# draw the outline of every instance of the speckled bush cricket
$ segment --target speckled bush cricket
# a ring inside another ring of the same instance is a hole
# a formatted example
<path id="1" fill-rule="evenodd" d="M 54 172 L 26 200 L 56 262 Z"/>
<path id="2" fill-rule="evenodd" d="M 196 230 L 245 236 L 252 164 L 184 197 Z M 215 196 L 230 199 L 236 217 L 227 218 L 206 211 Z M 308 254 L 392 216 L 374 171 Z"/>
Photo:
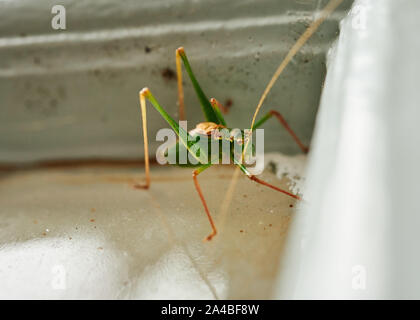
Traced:
<path id="1" fill-rule="evenodd" d="M 159 103 L 148 88 L 144 88 L 139 92 L 140 105 L 142 114 L 144 143 L 146 181 L 144 185 L 136 185 L 137 188 L 148 189 L 151 183 L 150 174 L 147 129 L 146 106 L 146 98 L 169 124 L 178 136 L 179 140 L 172 148 L 176 148 L 176 153 L 183 145 L 189 153 L 199 161 L 195 164 L 188 162 L 187 164 L 175 163 L 178 165 L 185 166 L 196 167 L 192 175 L 195 186 L 202 203 L 212 229 L 211 234 L 206 237 L 205 240 L 210 240 L 218 233 L 197 179 L 197 176 L 206 169 L 213 165 L 213 163 L 202 163 L 195 152 L 191 151 L 196 135 L 204 135 L 213 141 L 215 130 L 222 128 L 230 130 L 225 121 L 222 114 L 223 106 L 214 98 L 208 99 L 198 82 L 194 74 L 183 47 L 179 47 L 175 53 L 177 75 L 179 114 L 182 121 L 184 118 L 184 97 L 182 79 L 182 71 L 181 64 L 183 64 L 192 83 L 200 103 L 201 107 L 207 121 L 197 124 L 195 129 L 187 133 L 178 124 L 164 109 Z M 277 69 L 267 86 L 260 99 L 252 120 L 250 132 L 262 126 L 266 121 L 274 116 L 288 132 L 304 153 L 308 153 L 308 147 L 303 144 L 298 137 L 290 127 L 282 115 L 278 111 L 272 110 L 256 122 L 256 117 L 266 97 L 277 79 L 294 56 L 318 28 L 319 26 L 336 8 L 343 0 L 331 0 L 321 12 L 317 19 L 314 20 L 290 50 Z M 300 197 L 273 185 L 258 178 L 254 175 L 230 153 L 228 156 L 232 159 L 233 163 L 249 178 L 258 183 L 285 194 L 301 201 Z M 250 140 L 245 137 L 243 149 L 243 156 L 248 152 L 252 153 L 253 147 L 249 148 Z M 208 159 L 212 157 L 210 149 L 206 158 Z M 222 152 L 217 156 L 222 157 Z"/>

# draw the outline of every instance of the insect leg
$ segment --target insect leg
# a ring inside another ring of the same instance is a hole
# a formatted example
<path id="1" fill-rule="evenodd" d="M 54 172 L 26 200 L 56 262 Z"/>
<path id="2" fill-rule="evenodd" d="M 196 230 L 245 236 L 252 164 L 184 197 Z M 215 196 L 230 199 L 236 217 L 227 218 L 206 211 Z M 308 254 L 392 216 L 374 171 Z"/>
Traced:
<path id="1" fill-rule="evenodd" d="M 221 103 L 216 99 L 211 97 L 210 102 L 215 109 L 217 107 L 223 114 L 227 114 L 228 112 L 228 108 Z"/>
<path id="2" fill-rule="evenodd" d="M 178 124 L 164 109 L 158 102 L 152 94 L 148 88 L 143 88 L 139 94 L 140 105 L 142 113 L 143 125 L 143 129 L 145 157 L 145 161 L 146 185 L 136 185 L 136 188 L 148 189 L 150 185 L 149 153 L 148 148 L 147 128 L 146 107 L 146 99 L 150 101 L 153 106 L 161 115 L 167 122 L 172 128 L 178 136 L 179 140 L 196 159 L 200 162 L 201 158 L 191 151 L 188 142 L 188 133 L 181 127 Z"/>
<path id="3" fill-rule="evenodd" d="M 282 125 L 288 132 L 300 148 L 305 154 L 308 152 L 309 148 L 303 144 L 284 118 L 280 113 L 274 110 L 271 110 L 253 126 L 252 130 L 253 130 L 259 127 L 263 124 L 269 119 L 273 116 L 275 116 Z"/>
<path id="4" fill-rule="evenodd" d="M 144 146 L 145 168 L 146 181 L 144 185 L 137 184 L 136 183 L 135 188 L 143 189 L 147 189 L 150 187 L 150 183 L 151 179 L 150 178 L 149 157 L 148 144 L 147 127 L 146 106 L 145 95 L 141 92 L 139 95 L 142 117 L 143 128 Z"/>
<path id="5" fill-rule="evenodd" d="M 280 192 L 285 194 L 296 199 L 301 200 L 302 200 L 300 197 L 289 192 L 273 185 L 256 177 L 256 176 L 251 174 L 243 165 L 239 163 L 235 160 L 235 164 L 240 168 L 243 173 L 247 175 L 248 178 L 258 183 L 263 185 Z"/>
<path id="6" fill-rule="evenodd" d="M 270 188 L 283 193 L 298 200 L 300 200 L 302 199 L 298 196 L 291 193 L 287 191 L 270 184 L 258 178 L 254 175 L 251 175 L 247 177 L 258 183 L 266 186 Z"/>
<path id="7" fill-rule="evenodd" d="M 137 185 L 134 187 L 144 189 L 148 189 L 150 185 L 150 179 L 149 156 L 147 130 L 146 104 L 146 99 L 148 99 L 154 107 L 168 123 L 172 127 L 176 134 L 180 137 L 180 141 L 185 145 L 187 145 L 186 136 L 187 138 L 187 133 L 183 129 L 179 127 L 178 123 L 167 113 L 157 101 L 148 88 L 143 88 L 139 94 L 140 105 L 142 114 L 143 127 L 144 145 L 145 168 L 146 180 L 145 185 Z M 179 135 L 181 131 L 183 134 Z"/>
<path id="8" fill-rule="evenodd" d="M 212 165 L 211 163 L 204 165 L 193 171 L 193 178 L 195 186 L 203 205 L 208 218 L 209 222 L 211 226 L 212 230 L 211 234 L 205 238 L 205 241 L 210 241 L 217 233 L 217 231 L 211 215 L 204 197 L 197 179 L 198 174 L 199 174 L 206 169 Z"/>
<path id="9" fill-rule="evenodd" d="M 179 56 L 182 61 L 196 93 L 207 121 L 212 122 L 219 124 L 219 120 L 209 101 L 198 82 L 193 72 L 183 47 L 179 47 L 176 51 L 176 55 Z"/>
<path id="10" fill-rule="evenodd" d="M 218 102 L 215 98 L 211 98 L 210 101 L 211 104 L 219 120 L 219 122 L 221 125 L 226 126 L 226 123 L 223 116 L 221 112 L 222 109 L 223 111 L 225 107 Z"/>
<path id="11" fill-rule="evenodd" d="M 178 50 L 175 51 L 176 63 L 177 76 L 178 90 L 178 94 L 179 114 L 179 119 L 181 120 L 185 120 L 184 93 L 183 88 L 182 77 L 181 58 Z"/>

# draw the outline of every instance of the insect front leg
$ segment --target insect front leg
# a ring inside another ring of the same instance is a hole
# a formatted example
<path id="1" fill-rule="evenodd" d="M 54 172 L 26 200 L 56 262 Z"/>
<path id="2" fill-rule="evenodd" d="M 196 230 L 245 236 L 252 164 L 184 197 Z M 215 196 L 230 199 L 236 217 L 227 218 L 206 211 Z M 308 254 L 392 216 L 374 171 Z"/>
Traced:
<path id="1" fill-rule="evenodd" d="M 144 91 L 143 93 L 143 89 L 139 94 L 140 103 L 142 116 L 143 129 L 144 145 L 145 168 L 146 181 L 145 184 L 137 184 L 133 187 L 140 189 L 148 189 L 150 186 L 150 181 L 151 181 L 150 177 L 149 156 L 148 142 L 147 129 L 146 105 L 146 104 Z"/>
<path id="2" fill-rule="evenodd" d="M 187 133 L 178 124 L 165 110 L 159 103 L 152 94 L 148 88 L 143 88 L 139 94 L 140 105 L 142 114 L 143 127 L 144 145 L 145 169 L 146 179 L 146 183 L 143 185 L 138 184 L 134 186 L 137 188 L 144 189 L 148 189 L 150 185 L 150 180 L 149 155 L 148 144 L 147 129 L 146 106 L 146 99 L 149 100 L 152 105 L 160 114 L 167 122 L 172 128 L 178 136 L 184 145 L 187 145 L 187 139 L 186 141 Z"/>
<path id="3" fill-rule="evenodd" d="M 217 231 L 213 220 L 211 215 L 204 197 L 197 179 L 198 174 L 199 174 L 203 171 L 208 168 L 213 164 L 209 163 L 204 165 L 193 171 L 193 178 L 195 186 L 203 205 L 208 218 L 209 222 L 211 226 L 212 230 L 211 234 L 207 236 L 204 240 L 206 241 L 210 241 L 217 233 Z"/>

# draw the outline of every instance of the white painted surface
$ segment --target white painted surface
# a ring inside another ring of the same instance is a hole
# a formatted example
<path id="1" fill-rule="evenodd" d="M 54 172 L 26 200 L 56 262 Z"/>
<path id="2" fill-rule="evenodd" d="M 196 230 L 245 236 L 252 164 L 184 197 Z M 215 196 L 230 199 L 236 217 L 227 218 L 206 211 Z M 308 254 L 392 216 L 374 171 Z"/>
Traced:
<path id="1" fill-rule="evenodd" d="M 420 26 L 420 2 L 413 0 L 394 1 L 390 0 L 380 1 L 358 0 L 354 5 L 363 10 L 366 18 L 366 28 L 355 28 L 355 16 L 351 14 L 342 22 L 340 38 L 330 55 L 328 72 L 320 109 L 317 119 L 312 151 L 310 157 L 305 195 L 308 204 L 302 206 L 293 224 L 287 250 L 287 255 L 278 284 L 278 289 L 275 297 L 288 298 L 331 298 L 335 299 L 420 298 L 420 255 L 418 250 L 420 223 L 420 206 L 418 201 L 420 174 L 418 166 L 420 162 L 420 137 L 418 126 L 420 117 L 418 79 L 420 64 L 418 57 L 420 42 L 417 32 Z"/>

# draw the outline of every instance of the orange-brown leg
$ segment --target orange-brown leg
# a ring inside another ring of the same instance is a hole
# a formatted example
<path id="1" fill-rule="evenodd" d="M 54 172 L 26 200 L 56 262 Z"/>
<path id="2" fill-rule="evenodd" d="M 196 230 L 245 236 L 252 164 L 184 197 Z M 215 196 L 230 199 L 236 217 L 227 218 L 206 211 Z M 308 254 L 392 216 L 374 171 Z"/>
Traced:
<path id="1" fill-rule="evenodd" d="M 178 86 L 178 95 L 179 115 L 179 119 L 181 120 L 185 120 L 184 99 L 184 93 L 183 88 L 182 77 L 181 58 L 179 52 L 180 48 L 178 48 L 175 53 L 176 59 L 177 80 Z"/>
<path id="2" fill-rule="evenodd" d="M 212 230 L 211 234 L 207 236 L 204 240 L 206 241 L 210 241 L 217 233 L 217 231 L 213 220 L 211 215 L 204 197 L 197 179 L 198 174 L 205 170 L 207 168 L 211 166 L 211 164 L 207 164 L 193 171 L 193 178 L 195 186 L 201 200 L 207 216 L 212 229 Z"/>
<path id="3" fill-rule="evenodd" d="M 270 110 L 267 114 L 256 123 L 252 129 L 253 130 L 259 127 L 263 124 L 269 119 L 273 116 L 275 116 L 283 127 L 286 129 L 293 139 L 304 153 L 306 154 L 309 150 L 309 148 L 303 144 L 296 134 L 291 128 L 287 122 L 284 118 L 278 111 L 274 110 Z"/>
<path id="4" fill-rule="evenodd" d="M 149 157 L 148 143 L 147 128 L 146 107 L 145 95 L 145 91 L 142 90 L 139 94 L 140 104 L 142 115 L 143 130 L 144 144 L 145 169 L 145 171 L 146 180 L 145 184 L 136 184 L 134 187 L 138 189 L 147 189 L 150 187 L 150 183 L 151 179 L 150 178 Z"/>
<path id="5" fill-rule="evenodd" d="M 283 193 L 298 200 L 302 200 L 300 197 L 282 189 L 270 184 L 269 183 L 262 180 L 253 175 L 249 175 L 248 177 L 252 180 L 258 183 L 266 186 L 275 190 Z"/>
<path id="6" fill-rule="evenodd" d="M 274 110 L 272 110 L 271 109 L 270 114 L 274 115 L 289 133 L 301 149 L 304 153 L 307 153 L 309 150 L 309 148 L 302 143 L 295 133 L 290 127 L 282 115 L 278 112 Z"/>

